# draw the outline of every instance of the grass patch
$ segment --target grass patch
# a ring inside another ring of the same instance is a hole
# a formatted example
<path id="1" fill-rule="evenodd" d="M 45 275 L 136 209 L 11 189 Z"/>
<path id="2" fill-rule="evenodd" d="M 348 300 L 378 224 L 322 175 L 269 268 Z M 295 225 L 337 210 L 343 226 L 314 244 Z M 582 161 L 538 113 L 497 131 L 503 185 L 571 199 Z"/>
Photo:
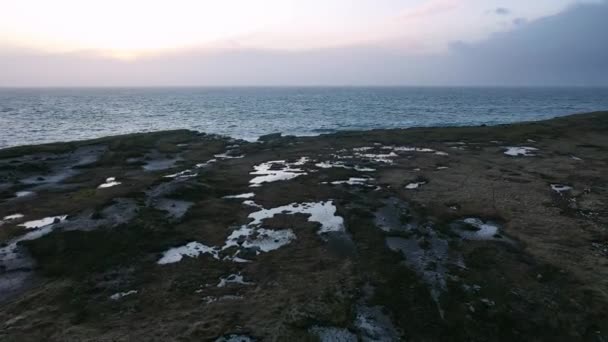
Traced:
<path id="1" fill-rule="evenodd" d="M 36 240 L 23 242 L 37 262 L 43 275 L 57 277 L 63 276 L 70 277 L 79 277 L 88 275 L 94 272 L 100 272 L 116 266 L 133 264 L 140 258 L 151 253 L 156 253 L 163 250 L 167 246 L 174 244 L 180 240 L 176 231 L 164 225 L 154 226 L 141 222 L 118 227 L 113 229 L 101 229 L 87 232 L 79 231 L 56 232 Z"/>

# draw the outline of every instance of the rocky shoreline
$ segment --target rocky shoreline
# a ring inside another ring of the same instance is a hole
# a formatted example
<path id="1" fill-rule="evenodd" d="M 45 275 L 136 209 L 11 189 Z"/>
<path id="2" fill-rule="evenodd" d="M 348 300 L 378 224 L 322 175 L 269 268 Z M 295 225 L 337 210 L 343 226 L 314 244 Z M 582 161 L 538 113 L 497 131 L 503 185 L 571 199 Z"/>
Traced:
<path id="1" fill-rule="evenodd" d="M 484 127 L 419 128 L 338 133 L 313 137 L 265 136 L 255 143 L 185 130 L 125 135 L 84 141 L 0 149 L 0 339 L 4 341 L 54 340 L 100 340 L 293 341 L 574 340 L 604 341 L 608 339 L 608 112 L 595 112 L 530 123 Z"/>

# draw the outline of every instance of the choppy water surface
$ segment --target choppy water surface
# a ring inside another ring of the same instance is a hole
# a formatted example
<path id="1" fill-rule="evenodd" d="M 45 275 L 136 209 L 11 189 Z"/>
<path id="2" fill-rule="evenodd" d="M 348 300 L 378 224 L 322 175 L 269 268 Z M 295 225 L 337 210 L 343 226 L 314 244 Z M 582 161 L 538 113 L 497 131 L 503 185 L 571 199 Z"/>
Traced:
<path id="1" fill-rule="evenodd" d="M 402 127 L 493 124 L 544 119 L 561 115 L 598 110 L 608 110 L 608 88 L 426 88 L 404 87 L 369 88 L 310 87 L 306 88 L 163 88 L 51 89 L 0 89 L 0 148 L 19 145 L 92 138 L 125 133 L 184 128 L 213 133 L 217 133 L 250 140 L 267 133 L 280 132 L 297 135 L 311 135 L 342 130 L 359 130 Z"/>

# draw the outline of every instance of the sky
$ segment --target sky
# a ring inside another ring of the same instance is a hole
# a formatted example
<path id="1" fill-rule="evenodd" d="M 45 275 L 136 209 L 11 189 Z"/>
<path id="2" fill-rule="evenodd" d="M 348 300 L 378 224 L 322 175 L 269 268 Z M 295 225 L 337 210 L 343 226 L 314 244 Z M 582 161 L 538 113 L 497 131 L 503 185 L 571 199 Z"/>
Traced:
<path id="1" fill-rule="evenodd" d="M 248 0 L 87 0 L 0 0 L 0 86 L 185 86 L 208 85 L 232 86 L 249 85 L 565 85 L 589 86 L 608 85 L 608 7 L 607 0 Z"/>

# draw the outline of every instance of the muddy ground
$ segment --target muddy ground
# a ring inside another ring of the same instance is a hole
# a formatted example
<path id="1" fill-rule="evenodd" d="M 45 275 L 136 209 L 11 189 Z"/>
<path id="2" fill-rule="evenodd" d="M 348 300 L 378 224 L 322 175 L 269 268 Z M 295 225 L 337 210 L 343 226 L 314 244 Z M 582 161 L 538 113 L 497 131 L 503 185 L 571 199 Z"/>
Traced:
<path id="1" fill-rule="evenodd" d="M 0 149 L 0 341 L 441 341 L 452 340 L 481 341 L 608 341 L 608 111 L 539 122 L 490 127 L 428 128 L 350 132 L 303 138 L 268 136 L 256 143 L 187 131 L 136 134 L 86 141 Z"/>

